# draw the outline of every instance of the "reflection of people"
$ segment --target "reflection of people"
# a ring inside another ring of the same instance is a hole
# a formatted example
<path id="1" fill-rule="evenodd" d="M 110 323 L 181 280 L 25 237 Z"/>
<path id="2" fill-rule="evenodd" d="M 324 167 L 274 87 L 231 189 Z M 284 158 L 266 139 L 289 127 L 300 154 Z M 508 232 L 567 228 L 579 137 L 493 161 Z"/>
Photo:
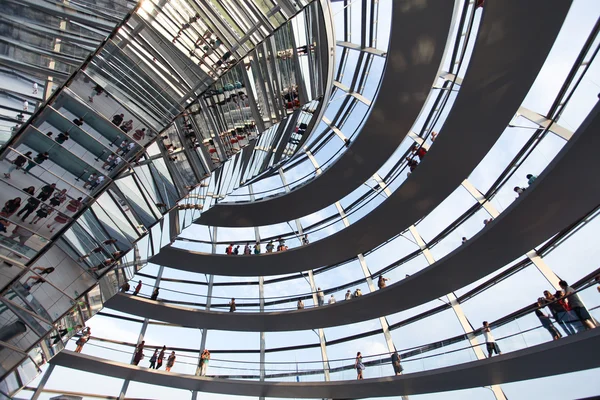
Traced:
<path id="1" fill-rule="evenodd" d="M 31 275 L 33 276 L 28 277 L 26 281 L 23 284 L 24 288 L 29 291 L 35 286 L 43 283 L 47 281 L 45 279 L 41 277 L 36 275 Z M 29 281 L 34 281 L 30 284 Z"/>
<path id="2" fill-rule="evenodd" d="M 65 224 L 68 220 L 69 218 L 64 214 L 60 212 L 58 212 L 55 217 L 53 222 L 52 222 L 46 226 L 49 228 L 51 233 L 56 229 L 56 224 L 61 225 Z"/>
<path id="3" fill-rule="evenodd" d="M 87 189 L 88 187 L 92 185 L 97 178 L 99 176 L 95 173 L 91 173 L 88 178 L 86 183 L 82 186 Z"/>
<path id="4" fill-rule="evenodd" d="M 70 200 L 66 207 L 66 210 L 73 214 L 77 212 L 78 212 L 82 205 L 82 197 L 78 197 L 80 198 Z"/>
<path id="5" fill-rule="evenodd" d="M 103 93 L 103 88 L 99 85 L 96 84 L 87 100 L 91 101 L 89 102 L 93 102 L 93 97 L 94 97 Z"/>
<path id="6" fill-rule="evenodd" d="M 76 344 L 77 346 L 75 352 L 81 353 L 79 352 L 81 352 L 84 345 L 90 339 L 91 335 L 91 329 L 92 328 L 88 327 L 82 332 L 82 336 L 77 340 Z"/>
<path id="7" fill-rule="evenodd" d="M 57 184 L 53 183 L 52 184 L 43 186 L 41 189 L 40 193 L 38 194 L 37 199 L 44 201 L 47 201 L 54 192 L 55 188 L 56 190 L 56 185 Z"/>
<path id="8" fill-rule="evenodd" d="M 16 226 L 12 233 L 9 237 L 9 239 L 14 239 L 19 236 L 19 242 L 21 245 L 25 245 L 25 243 L 32 235 L 33 237 L 33 232 L 30 231 L 20 226 Z"/>
<path id="9" fill-rule="evenodd" d="M 11 175 L 10 174 L 13 170 L 17 169 L 21 169 L 30 158 L 33 152 L 29 151 L 23 155 L 19 154 L 11 163 L 12 164 L 9 168 L 7 172 L 7 173 L 4 174 L 5 178 L 10 179 Z"/>
<path id="10" fill-rule="evenodd" d="M 49 201 L 52 206 L 57 207 L 61 205 L 66 199 L 67 197 L 66 193 L 67 191 L 66 189 L 62 189 L 59 193 L 55 193 L 53 197 Z"/>
<path id="11" fill-rule="evenodd" d="M 58 334 L 56 335 L 50 336 L 51 339 L 54 339 L 53 344 L 57 343 L 65 336 L 70 332 L 74 330 L 78 331 L 83 327 L 79 324 L 74 327 L 66 328 L 60 328 L 57 330 Z"/>
<path id="12" fill-rule="evenodd" d="M 97 187 L 102 184 L 102 183 L 105 179 L 103 175 L 99 175 L 96 180 L 93 182 L 89 188 L 90 190 L 94 190 Z"/>
<path id="13" fill-rule="evenodd" d="M 32 271 L 39 271 L 38 274 L 41 275 L 47 275 L 53 272 L 54 272 L 55 268 L 53 267 L 41 267 L 40 266 L 32 268 Z"/>
<path id="14" fill-rule="evenodd" d="M 36 224 L 41 220 L 46 218 L 52 210 L 52 208 L 46 204 L 42 204 L 40 208 L 36 211 L 36 215 L 30 223 L 31 224 Z"/>
<path id="15" fill-rule="evenodd" d="M 38 153 L 34 159 L 33 160 L 29 160 L 27 167 L 26 166 L 22 172 L 27 173 L 34 167 L 41 164 L 49 158 L 49 153 L 47 152 L 43 152 L 45 153 Z"/>
<path id="16" fill-rule="evenodd" d="M 0 212 L 0 215 L 4 217 L 9 217 L 20 207 L 21 203 L 21 199 L 20 197 L 16 197 L 16 198 L 8 200 Z"/>

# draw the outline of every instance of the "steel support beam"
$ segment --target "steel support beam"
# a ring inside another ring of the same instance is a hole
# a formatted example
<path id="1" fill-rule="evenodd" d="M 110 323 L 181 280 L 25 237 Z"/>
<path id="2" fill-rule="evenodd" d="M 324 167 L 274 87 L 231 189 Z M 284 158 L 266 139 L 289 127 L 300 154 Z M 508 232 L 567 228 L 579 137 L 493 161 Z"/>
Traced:
<path id="1" fill-rule="evenodd" d="M 360 45 L 343 41 L 338 41 L 337 40 L 336 45 L 350 49 L 359 51 L 381 57 L 385 57 L 387 53 L 385 51 L 370 47 L 361 47 Z"/>
<path id="2" fill-rule="evenodd" d="M 48 367 L 45 372 L 41 380 L 31 398 L 31 400 L 38 400 L 40 396 L 43 392 L 46 385 L 56 365 L 52 364 L 48 364 Z"/>
<path id="3" fill-rule="evenodd" d="M 487 358 L 481 349 L 479 341 L 473 333 L 473 327 L 468 320 L 454 293 L 449 293 L 446 297 L 469 340 L 473 350 L 478 360 L 482 360 Z M 426 259 L 429 265 L 431 265 L 436 262 L 430 251 L 414 225 L 409 227 L 410 232 Z M 497 400 L 506 400 L 506 397 L 499 385 L 493 385 L 491 388 Z"/>
<path id="4" fill-rule="evenodd" d="M 559 279 L 557 275 L 552 271 L 538 254 L 535 249 L 529 251 L 526 255 L 548 282 L 553 286 L 555 290 L 561 290 L 560 286 L 558 285 Z M 490 215 L 492 218 L 496 218 L 500 214 L 491 202 L 487 200 L 483 194 L 471 183 L 465 179 L 462 183 L 462 187 L 466 189 L 482 206 Z"/>
<path id="5" fill-rule="evenodd" d="M 316 331 L 319 340 L 321 353 L 323 365 L 324 377 L 324 381 L 330 381 L 330 367 L 329 365 L 324 330 L 321 328 Z M 313 270 L 312 269 L 308 271 L 308 280 L 312 295 L 313 302 L 316 306 L 318 304 L 317 293 L 317 289 L 314 278 Z M 280 167 L 279 171 L 279 175 L 286 192 L 290 191 L 289 187 L 282 169 Z M 299 219 L 296 219 L 295 222 L 300 238 L 304 235 L 302 225 Z"/>

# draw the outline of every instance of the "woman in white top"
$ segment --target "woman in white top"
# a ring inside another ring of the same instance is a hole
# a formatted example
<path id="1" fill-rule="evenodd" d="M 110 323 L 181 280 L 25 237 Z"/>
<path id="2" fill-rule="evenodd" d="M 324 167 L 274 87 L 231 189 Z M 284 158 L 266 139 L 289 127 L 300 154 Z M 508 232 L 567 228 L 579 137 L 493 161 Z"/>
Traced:
<path id="1" fill-rule="evenodd" d="M 488 353 L 488 358 L 491 358 L 494 351 L 498 356 L 502 354 L 499 347 L 491 333 L 491 330 L 487 321 L 483 321 L 483 327 L 482 331 L 484 335 L 485 340 Z"/>

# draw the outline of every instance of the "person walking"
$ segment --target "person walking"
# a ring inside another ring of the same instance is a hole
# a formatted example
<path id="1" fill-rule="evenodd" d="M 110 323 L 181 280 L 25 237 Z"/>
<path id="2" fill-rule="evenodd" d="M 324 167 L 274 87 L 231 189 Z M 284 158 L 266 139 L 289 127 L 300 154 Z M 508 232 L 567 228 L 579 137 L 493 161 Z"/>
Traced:
<path id="1" fill-rule="evenodd" d="M 34 82 L 32 88 L 33 86 L 33 92 L 31 93 L 35 94 L 38 94 L 38 91 L 39 87 L 37 82 Z"/>
<path id="2" fill-rule="evenodd" d="M 156 369 L 156 363 L 158 356 L 158 349 L 155 349 L 155 350 L 149 361 L 150 363 L 149 369 Z"/>
<path id="3" fill-rule="evenodd" d="M 160 369 L 163 363 L 164 357 L 165 359 L 166 346 L 163 346 L 163 347 L 160 352 L 157 359 L 156 370 Z"/>
<path id="4" fill-rule="evenodd" d="M 230 302 L 229 303 L 229 312 L 233 312 L 236 311 L 236 307 L 235 298 L 232 298 Z"/>
<path id="5" fill-rule="evenodd" d="M 357 380 L 362 380 L 363 378 L 363 372 L 365 368 L 364 364 L 363 364 L 361 352 L 357 352 L 357 355 L 355 360 L 355 364 L 354 366 L 357 372 Z"/>
<path id="6" fill-rule="evenodd" d="M 403 368 L 400 363 L 400 357 L 397 351 L 394 351 L 394 352 L 391 357 L 391 360 L 394 372 L 396 376 L 400 375 L 402 373 L 403 369 Z"/>
<path id="7" fill-rule="evenodd" d="M 261 250 L 260 243 L 256 243 L 254 247 L 254 254 L 257 255 L 261 253 Z"/>
<path id="8" fill-rule="evenodd" d="M 151 300 L 152 300 L 156 301 L 158 297 L 159 293 L 159 288 L 157 287 L 155 287 L 153 291 L 151 296 Z"/>
<path id="9" fill-rule="evenodd" d="M 527 174 L 526 177 L 528 180 L 528 186 L 530 186 L 537 178 L 537 176 L 532 174 Z"/>
<path id="10" fill-rule="evenodd" d="M 328 305 L 331 305 L 336 303 L 336 300 L 333 294 L 331 294 L 330 298 L 328 300 Z"/>
<path id="11" fill-rule="evenodd" d="M 320 287 L 317 289 L 317 293 L 318 305 L 320 307 L 324 305 L 324 294 Z"/>
<path id="12" fill-rule="evenodd" d="M 140 291 L 142 287 L 142 281 L 140 280 L 136 286 L 133 293 L 133 296 L 136 296 Z"/>
<path id="13" fill-rule="evenodd" d="M 385 288 L 386 287 L 386 283 L 384 283 L 390 279 L 385 278 L 381 275 L 380 274 L 378 281 L 378 288 L 381 289 Z"/>
<path id="14" fill-rule="evenodd" d="M 345 300 L 350 300 L 352 298 L 352 294 L 350 290 L 348 289 L 345 295 Z"/>
<path id="15" fill-rule="evenodd" d="M 251 255 L 251 250 L 250 245 L 251 244 L 247 243 L 244 248 L 243 253 L 245 255 Z"/>
<path id="16" fill-rule="evenodd" d="M 482 331 L 484 335 L 485 340 L 488 353 L 488 358 L 491 358 L 494 351 L 498 355 L 502 354 L 499 347 L 494 338 L 491 332 L 488 321 L 484 321 Z"/>
<path id="17" fill-rule="evenodd" d="M 297 305 L 297 309 L 300 310 L 304 309 L 304 304 L 302 300 L 300 299 L 299 298 Z"/>
<path id="18" fill-rule="evenodd" d="M 5 178 L 10 179 L 11 177 L 11 172 L 15 170 L 15 169 L 19 169 L 23 168 L 23 167 L 28 160 L 31 161 L 31 159 L 32 151 L 29 151 L 22 155 L 20 154 L 10 163 L 12 164 L 9 168 L 7 172 L 8 173 L 4 173 Z"/>
<path id="19" fill-rule="evenodd" d="M 32 224 L 36 224 L 41 220 L 47 218 L 50 213 L 51 211 L 52 213 L 52 208 L 49 206 L 45 204 L 41 204 L 40 208 L 36 210 L 36 216 L 28 223 Z M 23 217 L 23 222 L 24 220 L 27 217 Z M 38 200 L 33 199 L 37 202 Z M 34 198 L 29 198 L 32 199 Z"/>
<path id="20" fill-rule="evenodd" d="M 166 369 L 166 371 L 170 372 L 172 367 L 173 367 L 176 359 L 176 356 L 174 351 L 172 351 L 167 360 Z"/>
<path id="21" fill-rule="evenodd" d="M 200 362 L 200 376 L 206 376 L 207 371 L 209 362 L 210 360 L 210 353 L 207 349 L 203 350 L 203 351 L 201 355 Z"/>
<path id="22" fill-rule="evenodd" d="M 586 329 L 594 329 L 596 326 L 589 313 L 579 296 L 571 286 L 569 286 L 567 282 L 563 280 L 559 281 L 559 286 L 563 289 L 567 303 L 569 307 Z"/>
<path id="23" fill-rule="evenodd" d="M 272 253 L 274 248 L 274 245 L 272 241 L 269 241 L 266 247 L 267 254 L 268 253 Z"/>
<path id="24" fill-rule="evenodd" d="M 103 94 L 104 90 L 100 85 L 96 84 L 91 93 L 88 97 L 89 102 L 92 102 L 93 104 L 93 98 L 97 95 Z"/>
<path id="25" fill-rule="evenodd" d="M 136 348 L 132 364 L 137 366 L 139 363 L 144 357 L 143 348 L 144 350 L 145 341 L 142 341 Z"/>
<path id="26" fill-rule="evenodd" d="M 556 328 L 553 324 L 549 316 L 544 313 L 539 308 L 535 310 L 535 313 L 543 327 L 550 333 L 553 338 L 553 340 L 557 340 L 563 336 Z M 544 299 L 540 298 L 537 303 L 539 307 L 544 307 Z"/>

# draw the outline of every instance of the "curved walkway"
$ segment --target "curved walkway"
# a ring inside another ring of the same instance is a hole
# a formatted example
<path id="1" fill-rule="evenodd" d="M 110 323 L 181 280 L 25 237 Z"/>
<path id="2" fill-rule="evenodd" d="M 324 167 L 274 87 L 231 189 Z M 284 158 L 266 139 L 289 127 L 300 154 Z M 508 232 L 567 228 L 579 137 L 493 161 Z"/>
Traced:
<path id="1" fill-rule="evenodd" d="M 362 398 L 413 395 L 463 389 L 500 384 L 549 376 L 600 367 L 600 357 L 590 356 L 590 350 L 600 346 L 600 329 L 594 329 L 558 340 L 491 358 L 422 372 L 356 381 L 306 382 L 295 383 L 270 381 L 264 382 L 210 378 L 149 369 L 102 359 L 65 350 L 56 355 L 52 360 L 52 364 L 117 378 L 126 378 L 138 382 L 196 391 L 234 395 L 294 398 Z"/>
<path id="2" fill-rule="evenodd" d="M 410 130 L 424 105 L 439 70 L 450 28 L 454 2 L 445 0 L 429 1 L 424 7 L 403 7 L 397 4 L 392 7 L 392 27 L 389 42 L 388 59 L 380 85 L 380 89 L 373 106 L 361 131 L 337 161 L 315 178 L 285 194 L 252 202 L 237 203 L 219 203 L 203 213 L 196 222 L 212 226 L 249 227 L 274 224 L 299 218 L 322 209 L 347 195 L 370 178 L 392 155 Z"/>
<path id="3" fill-rule="evenodd" d="M 486 3 L 476 43 L 464 82 L 453 107 L 436 141 L 421 164 L 392 195 L 377 208 L 348 227 L 333 235 L 305 246 L 280 253 L 245 256 L 214 255 L 169 247 L 165 247 L 150 262 L 188 271 L 228 276 L 269 276 L 303 271 L 341 262 L 369 250 L 406 229 L 410 225 L 430 212 L 454 191 L 484 157 L 501 135 L 530 89 L 552 46 L 571 3 L 560 0 L 540 0 L 524 2 L 517 0 Z"/>
<path id="4" fill-rule="evenodd" d="M 582 171 L 600 171 L 600 157 L 596 154 L 600 144 L 600 102 L 595 107 L 572 138 L 528 190 L 497 218 L 491 222 L 474 237 L 434 264 L 411 276 L 382 290 L 358 298 L 321 307 L 294 311 L 255 313 L 206 311 L 161 303 L 142 298 L 119 295 L 107 301 L 106 306 L 119 311 L 181 325 L 203 328 L 238 331 L 291 331 L 345 325 L 399 312 L 435 299 L 489 275 L 551 237 L 589 212 L 600 204 L 600 180 L 592 179 Z"/>

